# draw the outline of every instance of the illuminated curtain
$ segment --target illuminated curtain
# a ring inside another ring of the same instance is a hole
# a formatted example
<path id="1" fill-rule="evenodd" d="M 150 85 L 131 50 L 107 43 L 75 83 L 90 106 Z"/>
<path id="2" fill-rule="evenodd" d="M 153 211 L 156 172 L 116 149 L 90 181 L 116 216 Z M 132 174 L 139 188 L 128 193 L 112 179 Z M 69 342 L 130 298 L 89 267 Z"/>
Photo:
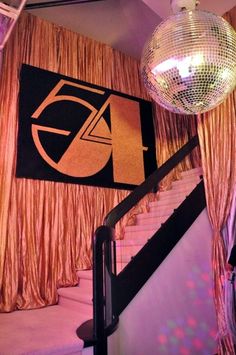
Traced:
<path id="1" fill-rule="evenodd" d="M 10 311 L 17 308 L 22 309 L 35 308 L 55 303 L 57 299 L 56 287 L 76 285 L 77 280 L 76 269 L 87 268 L 91 267 L 91 240 L 94 230 L 101 224 L 106 213 L 127 195 L 128 191 L 24 179 L 15 179 L 15 170 L 17 135 L 19 75 L 21 63 L 25 63 L 56 72 L 143 98 L 147 98 L 137 75 L 139 66 L 138 61 L 124 55 L 107 46 L 47 22 L 28 14 L 23 14 L 5 50 L 0 86 L 0 245 L 0 310 L 5 311 Z"/>
<path id="2" fill-rule="evenodd" d="M 235 301 L 236 287 L 236 283 L 235 279 L 233 284 L 229 280 L 225 279 L 224 292 L 224 303 L 227 329 L 229 333 L 232 338 L 234 345 L 236 344 L 236 305 Z M 226 223 L 225 227 L 222 232 L 224 240 L 226 251 L 226 260 L 228 260 L 232 248 L 235 243 L 236 245 L 236 185 L 234 191 L 233 201 L 232 201 L 230 213 Z M 225 14 L 225 18 L 236 30 L 236 7 L 235 7 Z M 234 100 L 233 104 L 235 109 L 235 104 L 236 92 L 234 92 Z M 235 160 L 234 163 L 234 169 L 236 169 L 235 166 Z M 236 153 L 236 146 L 235 151 Z"/>
<path id="3" fill-rule="evenodd" d="M 197 121 L 195 116 L 183 115 L 176 114 L 168 111 L 156 104 L 155 106 L 156 118 L 156 142 L 157 152 L 158 166 L 160 166 L 166 161 L 177 151 L 194 136 L 197 134 Z M 175 180 L 180 177 L 180 171 L 188 170 L 192 168 L 201 166 L 201 163 L 199 147 L 196 147 L 184 160 L 180 162 L 176 168 L 171 171 L 169 175 L 162 181 L 160 185 L 160 189 L 164 190 L 170 188 L 171 181 Z"/>
<path id="4" fill-rule="evenodd" d="M 218 322 L 219 340 L 219 354 L 234 354 L 232 340 L 227 331 L 224 308 L 224 284 L 223 280 L 226 260 L 226 251 L 221 232 L 226 222 L 228 217 L 233 196 L 233 191 L 236 180 L 235 158 L 236 148 L 235 142 L 236 132 L 235 97 L 233 93 L 225 102 L 213 110 L 199 117 L 198 127 L 201 151 L 203 172 L 204 177 L 208 212 L 213 229 L 212 262 L 214 285 L 214 298 Z"/>
<path id="5" fill-rule="evenodd" d="M 225 306 L 226 322 L 227 328 L 233 340 L 234 344 L 236 344 L 236 305 L 235 301 L 236 287 L 236 283 L 235 279 L 233 279 L 231 274 L 231 280 L 226 277 L 224 284 L 224 300 Z M 235 186 L 233 200 L 231 207 L 230 213 L 225 226 L 222 232 L 227 252 L 227 261 L 229 258 L 232 247 L 236 244 L 236 188 Z M 236 271 L 234 269 L 234 274 Z"/>
<path id="6" fill-rule="evenodd" d="M 27 179 L 15 179 L 15 172 L 17 141 L 19 74 L 21 64 L 24 63 L 123 92 L 132 95 L 146 99 L 147 95 L 143 89 L 139 75 L 139 62 L 109 47 L 28 14 L 23 13 L 5 50 L 0 81 L 0 311 L 35 308 L 57 303 L 56 287 L 75 285 L 77 281 L 76 270 L 91 267 L 91 243 L 93 232 L 102 222 L 105 215 L 129 193 L 127 191 Z M 195 121 L 175 116 L 173 125 L 168 130 L 167 125 L 171 120 L 171 115 L 157 110 L 156 130 L 157 134 L 157 158 L 159 166 L 189 139 L 189 134 L 183 131 L 190 129 L 190 136 L 196 133 Z M 199 155 L 195 154 L 195 158 L 187 159 L 180 170 L 199 165 Z M 117 235 L 122 234 L 122 227 L 127 219 L 118 225 Z M 173 128 L 175 133 L 170 134 Z"/>

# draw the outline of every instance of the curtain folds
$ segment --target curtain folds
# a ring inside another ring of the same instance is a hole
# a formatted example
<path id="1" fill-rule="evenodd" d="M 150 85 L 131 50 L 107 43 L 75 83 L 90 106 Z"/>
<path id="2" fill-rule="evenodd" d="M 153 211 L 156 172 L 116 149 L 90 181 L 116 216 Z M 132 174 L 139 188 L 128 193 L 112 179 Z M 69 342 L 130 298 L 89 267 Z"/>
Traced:
<path id="1" fill-rule="evenodd" d="M 198 129 L 201 151 L 202 163 L 205 185 L 206 196 L 208 212 L 213 229 L 212 263 L 214 286 L 214 297 L 218 323 L 219 339 L 219 354 L 234 354 L 232 340 L 227 331 L 224 307 L 224 296 L 223 281 L 226 259 L 226 249 L 221 232 L 227 220 L 229 214 L 232 201 L 234 188 L 236 181 L 236 169 L 235 164 L 236 142 L 235 138 L 236 136 L 235 93 L 233 93 L 219 106 L 215 109 L 206 113 L 198 118 Z"/>
<path id="2" fill-rule="evenodd" d="M 198 120 L 198 131 L 199 135 L 203 168 L 208 212 L 213 228 L 212 264 L 214 285 L 213 286 L 214 296 L 218 325 L 218 354 L 235 354 L 235 349 L 233 343 L 233 334 L 230 325 L 235 324 L 235 314 L 229 315 L 230 304 L 233 302 L 229 297 L 229 286 L 225 277 L 225 265 L 229 251 L 230 245 L 222 232 L 226 225 L 232 204 L 234 189 L 236 181 L 236 161 L 235 157 L 236 149 L 236 105 L 235 107 L 236 91 L 234 91 L 222 104 L 215 109 L 201 116 Z M 236 6 L 232 10 L 225 14 L 225 19 L 236 29 Z M 231 234 L 231 239 L 235 238 Z"/>
<path id="3" fill-rule="evenodd" d="M 26 13 L 23 13 L 5 49 L 0 84 L 0 251 L 0 311 L 8 312 L 17 309 L 26 309 L 37 308 L 57 303 L 56 287 L 75 285 L 77 281 L 76 270 L 91 267 L 91 245 L 93 232 L 102 222 L 105 215 L 127 195 L 128 191 L 26 179 L 15 179 L 15 169 L 17 144 L 19 71 L 22 63 L 33 65 L 40 68 L 56 72 L 146 99 L 147 95 L 142 86 L 139 74 L 139 62 L 107 46 L 52 24 Z M 171 114 L 156 107 L 157 162 L 159 166 L 185 143 L 192 135 L 196 134 L 196 120 Z M 195 153 L 177 168 L 177 172 L 199 165 L 199 151 Z M 118 238 L 122 238 L 123 227 L 132 216 L 128 216 L 118 224 L 116 232 Z M 141 202 L 138 208 L 145 209 L 149 199 L 156 198 L 153 193 Z"/>
<path id="4" fill-rule="evenodd" d="M 235 279 L 231 281 L 226 276 L 224 284 L 224 304 L 226 320 L 226 325 L 235 345 L 236 343 L 236 298 L 235 300 L 236 294 L 236 283 Z M 236 245 L 236 187 L 235 185 L 233 200 L 231 207 L 230 213 L 225 227 L 222 232 L 227 252 L 227 260 L 228 260 L 232 248 L 235 243 Z M 234 274 L 236 271 L 234 269 Z"/>
<path id="5" fill-rule="evenodd" d="M 56 287 L 75 285 L 77 281 L 76 270 L 91 267 L 91 242 L 94 231 L 102 222 L 105 215 L 128 194 L 128 191 L 85 186 L 15 178 L 15 172 L 17 136 L 19 74 L 21 63 L 25 63 L 117 90 L 144 98 L 148 98 L 137 78 L 139 62 L 115 51 L 111 48 L 28 14 L 23 13 L 5 50 L 0 85 L 0 237 L 0 311 L 11 311 L 15 309 L 25 309 L 36 308 L 56 303 L 57 299 Z"/>
<path id="6" fill-rule="evenodd" d="M 156 120 L 156 146 L 158 161 L 158 165 L 160 166 L 167 160 L 186 143 L 194 136 L 197 134 L 197 121 L 195 116 L 179 115 L 173 113 L 168 111 L 156 104 L 154 108 Z M 183 161 L 179 163 L 177 167 L 171 171 L 169 175 L 162 181 L 160 185 L 160 189 L 167 189 L 170 187 L 171 181 L 176 180 L 179 176 L 179 172 L 186 170 L 196 167 L 201 166 L 201 162 L 200 153 L 199 147 L 196 147 Z"/>

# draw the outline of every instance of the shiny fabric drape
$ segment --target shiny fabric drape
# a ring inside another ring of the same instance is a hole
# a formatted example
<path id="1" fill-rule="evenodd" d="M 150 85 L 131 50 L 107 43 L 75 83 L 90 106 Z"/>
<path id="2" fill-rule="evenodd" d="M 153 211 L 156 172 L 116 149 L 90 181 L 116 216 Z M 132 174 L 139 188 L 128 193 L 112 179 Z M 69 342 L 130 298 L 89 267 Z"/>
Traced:
<path id="1" fill-rule="evenodd" d="M 96 227 L 100 225 L 106 213 L 115 205 L 127 195 L 127 191 L 100 188 L 25 179 L 18 179 L 14 177 L 15 172 L 17 133 L 18 97 L 19 84 L 18 79 L 20 67 L 22 62 L 127 93 L 145 98 L 147 97 L 141 85 L 137 75 L 138 69 L 138 62 L 115 51 L 109 47 L 47 22 L 28 14 L 23 14 L 5 50 L 0 85 L 0 239 L 0 269 L 1 311 L 10 311 L 17 308 L 22 309 L 36 308 L 57 302 L 56 287 L 73 285 L 77 283 L 76 269 L 91 267 L 91 237 Z"/>
<path id="2" fill-rule="evenodd" d="M 236 299 L 235 301 L 236 293 L 236 280 L 228 280 L 228 277 L 226 275 L 224 283 L 224 306 L 226 319 L 226 323 L 227 329 L 233 340 L 234 344 L 236 344 Z M 235 186 L 233 199 L 229 216 L 226 224 L 222 232 L 227 253 L 227 259 L 228 261 L 231 251 L 232 247 L 236 244 L 236 186 Z M 236 272 L 236 268 L 234 268 L 234 273 Z"/>
<path id="3" fill-rule="evenodd" d="M 235 90 L 225 102 L 215 109 L 199 117 L 199 122 L 198 129 L 201 149 L 202 163 L 204 174 L 206 195 L 208 211 L 213 228 L 212 264 L 214 285 L 214 296 L 218 325 L 218 354 L 235 354 L 235 350 L 233 346 L 232 334 L 227 325 L 227 306 L 225 303 L 227 299 L 226 295 L 228 287 L 224 287 L 225 283 L 225 265 L 229 246 L 223 238 L 222 231 L 226 224 L 232 203 L 234 189 L 236 181 L 236 104 L 236 93 Z M 225 14 L 225 19 L 236 29 L 236 6 L 232 10 Z"/>
<path id="4" fill-rule="evenodd" d="M 158 165 L 160 166 L 167 160 L 186 143 L 195 135 L 197 134 L 197 121 L 195 116 L 185 115 L 178 115 L 168 111 L 156 104 L 154 107 L 156 120 L 156 145 L 158 161 Z M 180 172 L 186 170 L 196 167 L 201 166 L 201 161 L 199 147 L 196 147 L 184 160 L 180 162 L 176 168 L 171 171 L 165 179 L 164 178 L 159 187 L 162 190 L 170 188 L 171 181 L 175 180 L 180 177 Z"/>
<path id="5" fill-rule="evenodd" d="M 226 260 L 226 250 L 221 232 L 227 220 L 232 202 L 234 186 L 236 182 L 236 168 L 235 164 L 236 142 L 236 131 L 235 92 L 227 100 L 215 109 L 199 117 L 198 128 L 201 151 L 203 172 L 204 177 L 208 212 L 213 229 L 212 264 L 214 284 L 214 298 L 218 322 L 219 340 L 219 345 L 218 354 L 234 354 L 232 340 L 227 331 L 225 318 L 224 305 L 224 295 L 222 277 L 223 279 Z"/>
<path id="6" fill-rule="evenodd" d="M 56 72 L 143 98 L 147 98 L 139 76 L 139 62 L 118 52 L 107 46 L 37 18 L 29 14 L 23 13 L 5 50 L 0 82 L 0 311 L 37 308 L 56 303 L 57 299 L 56 287 L 75 285 L 77 281 L 76 270 L 91 267 L 91 242 L 93 232 L 102 222 L 107 212 L 127 195 L 129 191 L 93 187 L 27 179 L 15 179 L 15 172 L 17 137 L 19 74 L 21 63 L 25 63 Z M 196 134 L 195 118 L 189 119 L 167 113 L 164 109 L 157 109 L 156 123 L 158 164 L 162 163 L 187 141 L 190 136 Z M 199 155 L 195 153 L 195 157 L 188 158 L 178 170 L 182 170 L 199 165 Z M 128 222 L 127 216 L 117 227 L 117 237 L 122 237 L 123 224 Z M 147 200 L 156 197 L 151 193 L 141 204 L 141 208 L 145 208 Z M 170 122 L 172 128 L 166 128 Z"/>

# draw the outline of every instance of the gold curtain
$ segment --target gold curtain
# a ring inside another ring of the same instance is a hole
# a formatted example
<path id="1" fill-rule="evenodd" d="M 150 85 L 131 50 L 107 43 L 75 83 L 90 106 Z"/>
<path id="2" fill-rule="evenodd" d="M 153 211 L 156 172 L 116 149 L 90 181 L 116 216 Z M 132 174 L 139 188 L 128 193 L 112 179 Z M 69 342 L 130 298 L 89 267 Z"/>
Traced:
<path id="1" fill-rule="evenodd" d="M 146 99 L 147 95 L 143 89 L 139 75 L 139 62 L 107 46 L 40 19 L 29 14 L 23 13 L 4 52 L 3 65 L 0 80 L 0 245 L 0 311 L 36 308 L 55 303 L 57 299 L 56 287 L 75 285 L 77 281 L 76 269 L 89 268 L 91 264 L 91 240 L 94 230 L 101 224 L 106 213 L 127 195 L 127 191 L 35 180 L 15 178 L 16 151 L 17 147 L 19 73 L 22 63 L 30 64 L 40 68 L 56 72 Z M 188 140 L 188 133 L 182 131 L 190 129 L 191 135 L 196 133 L 195 121 L 168 114 L 157 107 L 156 125 L 157 129 L 157 158 L 159 166 L 163 162 Z M 196 154 L 194 159 L 187 160 L 180 169 L 198 165 L 200 155 Z M 168 130 L 167 126 L 174 116 L 174 122 Z M 122 228 L 122 224 L 119 224 L 117 234 Z"/>
<path id="2" fill-rule="evenodd" d="M 117 90 L 143 98 L 147 98 L 137 75 L 139 63 L 134 59 L 127 57 L 107 46 L 47 22 L 24 12 L 4 53 L 0 87 L 0 254 L 0 291 L 1 311 L 10 311 L 17 308 L 22 309 L 36 308 L 57 302 L 56 287 L 73 285 L 77 283 L 76 269 L 87 268 L 91 266 L 91 237 L 96 227 L 101 224 L 106 213 L 129 193 L 123 190 L 105 189 L 85 186 L 15 178 L 16 149 L 17 139 L 18 97 L 19 83 L 18 79 L 21 63 L 25 63 Z"/>
<path id="3" fill-rule="evenodd" d="M 197 121 L 195 116 L 185 115 L 178 115 L 164 109 L 156 104 L 154 107 L 155 111 L 156 123 L 156 145 L 158 164 L 160 166 L 167 160 L 186 143 L 194 136 L 197 134 Z M 196 147 L 183 161 L 179 163 L 177 167 L 171 171 L 169 175 L 161 182 L 160 187 L 162 189 L 168 189 L 172 181 L 178 178 L 180 172 L 186 170 L 196 167 L 201 166 L 201 161 L 199 147 Z"/>
<path id="4" fill-rule="evenodd" d="M 221 104 L 221 105 L 205 114 L 198 117 L 198 130 L 200 143 L 206 195 L 208 212 L 213 229 L 212 263 L 214 286 L 214 298 L 217 316 L 219 336 L 218 349 L 218 354 L 235 354 L 232 341 L 227 331 L 224 310 L 224 294 L 222 281 L 224 274 L 226 259 L 226 252 L 224 243 L 221 232 L 223 227 L 226 223 L 232 201 L 234 188 L 236 181 L 236 168 L 235 164 L 236 144 L 236 114 L 235 99 L 236 91 Z M 236 13 L 235 8 L 225 16 L 228 21 Z M 236 25 L 236 17 L 233 17 Z"/>

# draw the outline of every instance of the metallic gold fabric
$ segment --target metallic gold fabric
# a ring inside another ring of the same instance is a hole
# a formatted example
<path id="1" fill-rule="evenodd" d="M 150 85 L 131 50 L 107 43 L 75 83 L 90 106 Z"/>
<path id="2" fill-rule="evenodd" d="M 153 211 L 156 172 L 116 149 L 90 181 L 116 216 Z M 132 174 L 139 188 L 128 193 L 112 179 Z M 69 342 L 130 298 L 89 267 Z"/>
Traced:
<path id="1" fill-rule="evenodd" d="M 77 281 L 76 270 L 91 267 L 91 242 L 94 231 L 102 222 L 105 215 L 129 193 L 127 191 L 42 181 L 15 178 L 15 169 L 17 141 L 19 73 L 21 62 L 56 72 L 143 98 L 147 98 L 139 77 L 139 62 L 118 52 L 107 46 L 47 22 L 28 14 L 23 13 L 5 50 L 0 81 L 0 311 L 11 311 L 17 308 L 22 309 L 36 308 L 56 303 L 57 299 L 56 287 L 75 285 Z M 196 132 L 195 120 L 173 115 L 157 109 L 156 127 L 157 133 L 157 159 L 159 166 L 180 147 Z M 195 155 L 181 165 L 177 171 L 199 165 L 199 154 Z M 128 223 L 129 214 L 117 227 L 117 237 L 121 239 L 124 224 Z M 148 199 L 156 198 L 152 193 L 138 206 L 144 210 Z"/>
<path id="2" fill-rule="evenodd" d="M 94 230 L 101 224 L 106 213 L 126 196 L 129 192 L 121 190 L 105 189 L 85 186 L 14 178 L 15 170 L 17 135 L 18 93 L 19 85 L 18 78 L 20 67 L 22 62 L 127 93 L 136 96 L 147 98 L 146 94 L 142 88 L 138 77 L 139 63 L 107 46 L 94 41 L 25 13 L 21 18 L 5 50 L 0 85 L 0 246 L 0 311 L 10 311 L 16 308 L 25 309 L 40 307 L 57 302 L 56 287 L 75 285 L 77 281 L 76 269 L 87 268 L 91 266 L 91 243 Z"/>
<path id="3" fill-rule="evenodd" d="M 233 274 L 230 275 L 230 279 L 229 281 L 228 268 L 228 262 L 226 265 L 224 287 L 224 306 L 226 322 L 227 328 L 233 340 L 234 344 L 236 344 L 236 306 L 235 299 L 236 285 L 235 280 L 233 284 Z M 233 200 L 231 205 L 231 209 L 225 226 L 222 231 L 222 234 L 227 253 L 227 262 L 231 254 L 232 248 L 236 242 L 236 187 L 235 185 Z"/>
<path id="4" fill-rule="evenodd" d="M 174 113 L 168 111 L 157 105 L 155 105 L 156 119 L 156 136 L 157 156 L 158 166 L 160 166 L 166 161 L 177 151 L 186 143 L 188 142 L 190 138 L 197 134 L 197 122 L 195 116 L 178 115 Z M 169 188 L 171 181 L 176 180 L 179 176 L 181 171 L 187 170 L 201 165 L 201 163 L 199 147 L 196 147 L 191 154 L 186 157 L 183 161 L 179 163 L 177 167 L 171 171 L 169 175 L 161 182 L 160 187 L 162 191 Z"/>
<path id="5" fill-rule="evenodd" d="M 209 215 L 213 229 L 212 263 L 214 284 L 214 297 L 218 322 L 219 340 L 219 354 L 234 354 L 231 338 L 228 336 L 225 322 L 223 288 L 222 281 L 226 260 L 226 253 L 221 231 L 227 220 L 229 213 L 233 195 L 234 186 L 236 182 L 236 169 L 235 164 L 236 142 L 236 123 L 235 100 L 235 91 L 226 101 L 215 109 L 199 117 L 198 127 L 204 176 L 207 204 Z"/>

